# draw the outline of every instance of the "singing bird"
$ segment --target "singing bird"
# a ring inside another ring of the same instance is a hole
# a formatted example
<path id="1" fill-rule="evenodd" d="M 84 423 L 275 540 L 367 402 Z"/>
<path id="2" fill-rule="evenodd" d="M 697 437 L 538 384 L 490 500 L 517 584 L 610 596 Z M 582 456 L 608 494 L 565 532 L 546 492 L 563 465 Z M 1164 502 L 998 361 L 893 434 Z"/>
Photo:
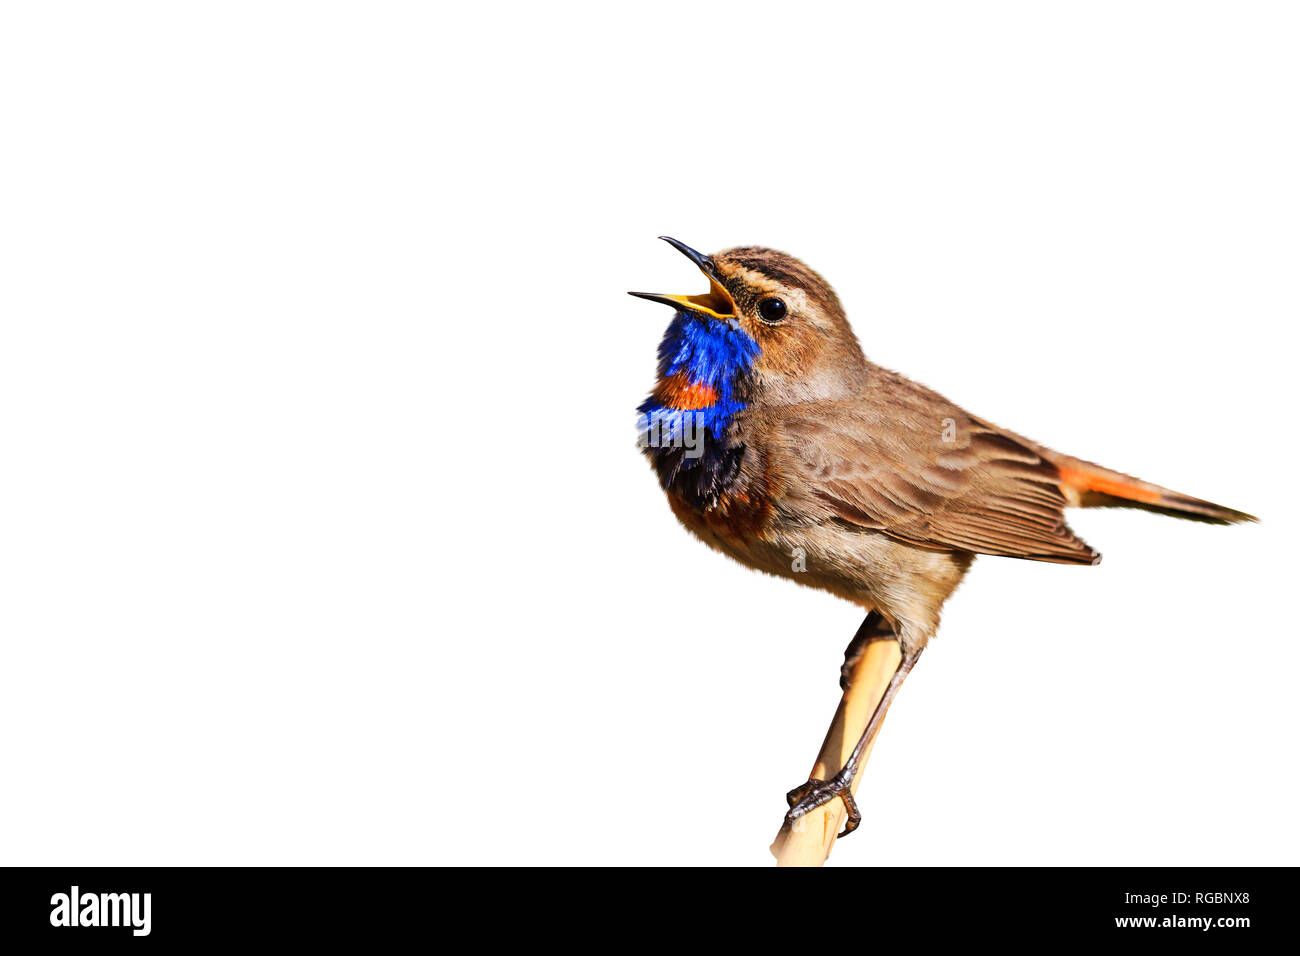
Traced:
<path id="1" fill-rule="evenodd" d="M 836 294 L 823 278 L 799 260 L 769 248 L 741 247 L 706 256 L 670 237 L 661 237 L 690 259 L 708 277 L 709 291 L 699 295 L 630 294 L 674 307 L 675 313 L 659 348 L 658 382 L 639 410 L 640 441 L 678 520 L 704 542 L 745 565 L 835 594 L 866 609 L 867 617 L 847 650 L 841 681 L 871 640 L 895 639 L 902 659 L 845 767 L 828 780 L 811 779 L 788 794 L 790 821 L 839 796 L 848 810 L 844 836 L 862 820 L 849 789 L 858 763 L 897 691 L 936 631 L 943 606 L 979 554 L 1094 566 L 1101 556 L 1067 527 L 1064 508 L 1126 506 L 1218 524 L 1257 520 L 1252 516 L 1062 454 L 971 414 L 933 391 L 866 359 Z"/>

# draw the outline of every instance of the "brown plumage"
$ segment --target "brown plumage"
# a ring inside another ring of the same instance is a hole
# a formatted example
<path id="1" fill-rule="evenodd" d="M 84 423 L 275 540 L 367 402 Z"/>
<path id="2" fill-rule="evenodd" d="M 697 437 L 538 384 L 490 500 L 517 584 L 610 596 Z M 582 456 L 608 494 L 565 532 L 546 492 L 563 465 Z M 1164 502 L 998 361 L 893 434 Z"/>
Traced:
<path id="1" fill-rule="evenodd" d="M 847 788 L 860 754 L 901 682 L 937 629 L 941 608 L 978 554 L 1082 565 L 1096 564 L 1101 557 L 1065 524 L 1065 507 L 1127 506 L 1220 524 L 1256 520 L 1251 516 L 1064 455 L 973 416 L 937 393 L 866 360 L 831 286 L 803 262 L 773 250 L 745 246 L 706 257 L 670 238 L 710 278 L 710 292 L 695 296 L 638 295 L 672 305 L 679 311 L 661 349 L 660 383 L 646 404 L 647 452 L 678 519 L 700 538 L 744 564 L 840 595 L 864 608 L 903 647 L 903 664 L 848 765 L 831 781 L 813 781 L 791 793 L 792 819 L 839 795 L 849 805 L 849 831 L 858 817 Z M 655 429 L 659 420 L 697 424 L 704 438 L 698 459 Z"/>

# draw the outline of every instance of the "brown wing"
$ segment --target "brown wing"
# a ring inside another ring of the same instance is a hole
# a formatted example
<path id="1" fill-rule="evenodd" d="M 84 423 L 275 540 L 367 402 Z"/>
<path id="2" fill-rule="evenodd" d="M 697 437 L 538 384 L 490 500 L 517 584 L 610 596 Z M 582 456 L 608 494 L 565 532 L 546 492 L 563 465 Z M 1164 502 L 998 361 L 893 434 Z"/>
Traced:
<path id="1" fill-rule="evenodd" d="M 1095 564 L 1101 556 L 1075 535 L 1064 523 L 1060 471 L 1038 452 L 915 383 L 881 370 L 868 394 L 845 402 L 788 407 L 773 428 L 796 474 L 786 493 L 796 497 L 799 512 L 842 521 L 920 546 L 942 550 L 959 550 L 1053 562 Z"/>

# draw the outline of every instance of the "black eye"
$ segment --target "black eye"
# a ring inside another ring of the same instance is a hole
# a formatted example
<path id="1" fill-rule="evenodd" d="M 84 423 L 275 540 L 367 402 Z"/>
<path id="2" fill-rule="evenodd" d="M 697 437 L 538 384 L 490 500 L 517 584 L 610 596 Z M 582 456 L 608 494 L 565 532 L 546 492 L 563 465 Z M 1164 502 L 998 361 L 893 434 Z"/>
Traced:
<path id="1" fill-rule="evenodd" d="M 766 322 L 773 323 L 779 322 L 786 316 L 787 308 L 783 300 L 779 298 L 772 297 L 761 301 L 758 308 L 760 318 Z"/>

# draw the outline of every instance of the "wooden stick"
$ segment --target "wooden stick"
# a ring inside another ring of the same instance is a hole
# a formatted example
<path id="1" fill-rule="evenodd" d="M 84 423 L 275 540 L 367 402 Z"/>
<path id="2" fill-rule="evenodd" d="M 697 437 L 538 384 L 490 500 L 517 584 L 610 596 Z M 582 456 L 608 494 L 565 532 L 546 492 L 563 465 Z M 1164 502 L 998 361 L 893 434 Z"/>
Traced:
<path id="1" fill-rule="evenodd" d="M 867 645 L 852 674 L 850 688 L 842 697 L 810 776 L 826 780 L 844 765 L 871 717 L 901 659 L 898 643 L 893 640 L 877 640 Z M 847 816 L 843 800 L 836 798 L 799 819 L 793 828 L 784 822 L 770 849 L 780 866 L 822 866 L 826 860 Z M 856 794 L 865 765 L 875 742 L 874 737 L 868 744 L 850 789 Z M 870 833 L 872 808 L 861 808 L 864 819 L 857 839 L 862 839 Z"/>

